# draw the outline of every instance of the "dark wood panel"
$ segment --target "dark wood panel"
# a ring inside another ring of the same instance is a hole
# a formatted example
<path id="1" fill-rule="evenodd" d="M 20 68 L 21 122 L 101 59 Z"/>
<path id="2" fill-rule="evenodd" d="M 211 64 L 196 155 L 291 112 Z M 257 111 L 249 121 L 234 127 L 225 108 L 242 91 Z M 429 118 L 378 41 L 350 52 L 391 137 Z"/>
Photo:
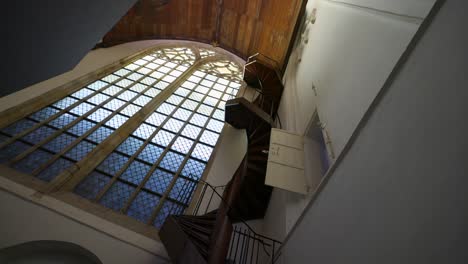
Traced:
<path id="1" fill-rule="evenodd" d="M 167 5 L 160 7 L 155 7 L 150 0 L 139 0 L 103 39 L 101 46 L 109 46 L 129 41 L 166 38 L 194 40 L 209 43 L 215 43 L 228 50 L 244 58 L 257 52 L 264 54 L 276 60 L 280 69 L 284 65 L 287 52 L 293 33 L 301 5 L 304 0 L 223 0 L 219 1 L 215 0 L 172 0 Z"/>

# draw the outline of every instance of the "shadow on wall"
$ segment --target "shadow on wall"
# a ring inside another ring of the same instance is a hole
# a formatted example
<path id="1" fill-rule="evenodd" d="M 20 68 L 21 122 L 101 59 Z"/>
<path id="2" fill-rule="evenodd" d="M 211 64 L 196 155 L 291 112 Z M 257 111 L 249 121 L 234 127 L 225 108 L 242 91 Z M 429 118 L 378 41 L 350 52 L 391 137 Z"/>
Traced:
<path id="1" fill-rule="evenodd" d="M 72 243 L 60 241 L 48 241 L 45 240 L 41 241 L 32 241 L 1 249 L 0 250 L 0 263 L 7 264 L 30 264 L 28 263 L 40 264 L 44 263 L 51 264 L 59 263 L 64 264 L 102 264 L 98 257 L 88 250 L 78 245 Z"/>

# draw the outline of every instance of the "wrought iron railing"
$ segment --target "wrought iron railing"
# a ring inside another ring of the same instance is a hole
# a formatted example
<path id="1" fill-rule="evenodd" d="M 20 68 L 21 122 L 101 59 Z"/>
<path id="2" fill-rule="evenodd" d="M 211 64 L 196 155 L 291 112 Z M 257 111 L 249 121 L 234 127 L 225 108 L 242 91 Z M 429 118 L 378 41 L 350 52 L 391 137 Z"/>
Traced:
<path id="1" fill-rule="evenodd" d="M 233 225 L 233 230 L 230 241 L 229 250 L 226 259 L 226 263 L 231 264 L 236 264 L 273 263 L 276 258 L 276 251 L 282 243 L 279 241 L 260 234 L 253 229 L 248 223 L 239 217 L 235 219 L 240 221 Z M 213 202 L 219 201 L 220 203 L 216 208 L 222 203 L 231 211 L 233 210 L 229 204 L 225 202 L 219 190 L 226 188 L 226 186 L 214 186 L 202 180 L 198 183 L 201 184 L 202 188 L 194 207 L 193 215 L 201 215 L 209 212 Z"/>
<path id="2" fill-rule="evenodd" d="M 262 80 L 257 76 L 257 80 L 260 87 L 258 90 L 258 88 L 250 87 L 253 91 L 253 93 L 250 99 L 245 95 L 246 91 L 248 90 L 248 86 L 245 87 L 241 97 L 245 98 L 251 102 L 254 102 L 259 96 L 259 107 L 263 108 L 265 102 L 271 102 L 270 111 L 270 115 L 273 119 L 275 121 L 276 127 L 282 128 L 281 120 L 277 112 L 278 111 L 274 111 L 275 107 L 275 103 L 274 98 L 268 98 L 263 92 L 264 89 Z M 279 66 L 277 61 L 263 54 L 259 53 L 255 53 L 247 58 L 247 60 L 243 68 L 242 78 L 244 79 L 247 66 L 257 63 L 257 57 L 264 61 L 268 61 L 272 63 L 273 69 L 277 74 L 279 79 L 280 77 L 278 72 Z"/>

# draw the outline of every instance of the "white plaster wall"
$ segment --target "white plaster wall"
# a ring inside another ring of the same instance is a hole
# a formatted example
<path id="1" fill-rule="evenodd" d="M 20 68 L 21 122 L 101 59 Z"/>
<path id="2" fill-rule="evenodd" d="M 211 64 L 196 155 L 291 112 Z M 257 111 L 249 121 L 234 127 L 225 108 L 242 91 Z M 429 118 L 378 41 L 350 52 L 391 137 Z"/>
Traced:
<path id="1" fill-rule="evenodd" d="M 330 135 L 335 156 L 340 153 L 386 80 L 430 9 L 434 5 L 434 0 L 391 1 L 375 0 L 317 0 L 307 3 L 306 16 L 310 15 L 313 9 L 317 8 L 317 18 L 315 23 L 302 28 L 303 35 L 297 39 L 283 81 L 285 86 L 279 112 L 284 129 L 301 134 L 305 133 L 315 109 Z M 303 211 L 313 194 L 301 195 L 288 192 L 282 195 L 283 199 L 275 199 L 279 204 L 270 204 L 269 210 L 279 210 L 273 208 L 284 208 L 285 219 L 269 218 L 264 220 L 273 222 L 264 225 L 270 228 L 269 233 L 282 228 L 286 235 Z M 315 84 L 316 94 L 311 88 Z M 304 38 L 308 38 L 308 43 L 304 43 Z"/>
<path id="2" fill-rule="evenodd" d="M 236 129 L 228 124 L 226 124 L 224 128 L 219 147 L 214 158 L 212 166 L 208 173 L 206 181 L 215 186 L 224 185 L 230 180 L 239 166 L 247 151 L 247 139 L 245 130 Z"/>
<path id="3" fill-rule="evenodd" d="M 468 40 L 466 33 L 468 2 L 460 0 L 445 1 L 440 11 L 386 91 L 327 184 L 317 198 L 306 211 L 304 216 L 284 248 L 285 263 L 393 263 L 468 263 L 468 253 L 466 249 L 468 242 L 468 197 L 466 192 L 468 164 L 465 160 L 468 156 L 468 127 L 466 121 L 468 93 L 466 87 L 467 52 Z"/>
<path id="4" fill-rule="evenodd" d="M 366 7 L 390 13 L 399 14 L 407 16 L 423 18 L 427 16 L 434 3 L 434 0 L 390 0 L 392 1 L 384 0 L 332 0 L 335 2 L 339 2 L 357 6 Z"/>
<path id="5" fill-rule="evenodd" d="M 6 247 L 30 241 L 41 240 L 54 240 L 71 242 L 79 245 L 91 251 L 105 264 L 118 264 L 139 263 L 137 264 L 169 263 L 164 259 L 159 257 L 149 252 L 112 237 L 90 227 L 82 224 L 48 209 L 25 200 L 1 189 L 0 190 L 0 206 L 2 213 L 2 217 L 0 217 L 0 249 Z"/>
<path id="6" fill-rule="evenodd" d="M 219 142 L 219 148 L 213 157 L 212 165 L 205 180 L 207 182 L 213 186 L 224 186 L 229 182 L 241 163 L 247 151 L 247 137 L 244 129 L 237 129 L 226 123 Z M 206 210 L 208 212 L 218 208 L 222 199 L 215 194 L 211 197 L 213 191 L 208 188 L 205 193 L 200 205 L 199 214 L 203 214 Z M 225 188 L 220 188 L 216 190 L 221 196 Z"/>

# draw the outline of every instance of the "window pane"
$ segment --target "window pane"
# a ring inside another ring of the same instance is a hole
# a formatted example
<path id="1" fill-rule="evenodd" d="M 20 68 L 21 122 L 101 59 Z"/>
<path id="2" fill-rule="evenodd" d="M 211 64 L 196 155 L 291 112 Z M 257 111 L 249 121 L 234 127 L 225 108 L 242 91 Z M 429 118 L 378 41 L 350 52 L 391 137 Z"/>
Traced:
<path id="1" fill-rule="evenodd" d="M 46 126 L 41 126 L 43 127 L 40 127 L 23 137 L 22 139 L 29 143 L 34 144 L 36 144 L 44 140 L 54 134 L 57 130 Z"/>
<path id="2" fill-rule="evenodd" d="M 104 149 L 112 151 L 91 173 L 76 186 L 74 192 L 87 199 L 95 199 L 100 192 L 104 192 L 98 203 L 114 210 L 120 210 L 128 203 L 128 210 L 123 213 L 147 224 L 156 207 L 163 205 L 153 222 L 157 228 L 161 225 L 169 213 L 181 213 L 189 202 L 198 181 L 201 177 L 223 127 L 225 101 L 238 91 L 241 83 L 227 78 L 218 78 L 220 74 L 240 74 L 232 62 L 208 62 L 197 66 L 192 75 L 181 81 L 180 87 L 169 86 L 195 63 L 196 57 L 192 49 L 183 47 L 171 48 L 165 47 L 144 56 L 84 87 L 19 121 L 1 130 L 0 142 L 31 128 L 36 128 L 0 150 L 0 162 L 8 161 L 34 146 L 36 150 L 11 165 L 19 171 L 37 174 L 38 179 L 49 182 L 79 161 L 85 159 L 109 137 L 113 137 Z M 114 134 L 116 130 L 126 123 L 129 129 L 134 121 L 141 122 L 128 136 L 127 127 Z M 213 56 L 216 52 L 206 48 L 201 51 L 202 56 Z M 135 114 L 147 114 L 147 110 L 154 111 L 143 122 Z M 171 94 L 160 92 L 169 87 L 176 90 Z M 124 140 L 120 145 L 114 146 L 115 139 Z M 142 189 L 135 190 L 149 176 Z M 108 186 L 115 175 L 115 182 Z M 173 189 L 167 190 L 173 182 Z M 162 196 L 168 191 L 169 197 Z M 50 119 L 46 124 L 38 124 Z M 85 139 L 79 138 L 89 134 Z"/>
<path id="3" fill-rule="evenodd" d="M 145 191 L 140 191 L 137 196 L 130 206 L 128 210 L 127 215 L 128 215 L 144 223 L 148 221 L 154 209 L 159 203 L 159 197 L 155 195 Z"/>
<path id="4" fill-rule="evenodd" d="M 160 167 L 173 172 L 177 172 L 177 171 L 182 163 L 184 156 L 183 156 L 174 152 L 169 151 L 164 157 L 161 162 L 160 165 Z"/>
<path id="5" fill-rule="evenodd" d="M 111 187 L 102 198 L 100 201 L 100 204 L 104 205 L 104 206 L 117 211 L 121 209 L 129 198 L 130 198 L 130 196 L 134 191 L 136 189 L 128 184 L 117 181 Z"/>
<path id="6" fill-rule="evenodd" d="M 166 146 L 169 144 L 175 135 L 172 133 L 162 130 L 160 130 L 152 140 L 152 142 L 153 142 L 160 145 L 165 147 Z"/>
<path id="7" fill-rule="evenodd" d="M 108 177 L 95 171 L 94 171 L 86 178 L 75 188 L 74 192 L 83 197 L 89 199 L 94 199 L 104 186 L 106 186 L 110 180 L 110 177 Z"/>
<path id="8" fill-rule="evenodd" d="M 164 149 L 155 145 L 151 144 L 149 144 L 145 146 L 145 147 L 141 152 L 138 157 L 140 159 L 147 162 L 152 164 L 156 162 L 159 158 L 162 153 L 163 153 Z"/>

